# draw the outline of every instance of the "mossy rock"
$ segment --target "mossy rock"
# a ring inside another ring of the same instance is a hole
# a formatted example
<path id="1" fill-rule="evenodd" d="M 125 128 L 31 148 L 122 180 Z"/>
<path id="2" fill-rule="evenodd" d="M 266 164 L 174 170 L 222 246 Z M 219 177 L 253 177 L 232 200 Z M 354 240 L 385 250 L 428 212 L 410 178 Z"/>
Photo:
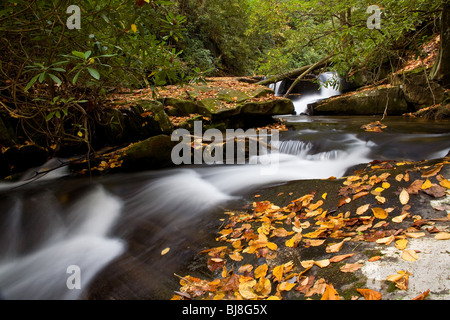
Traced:
<path id="1" fill-rule="evenodd" d="M 272 115 L 291 114 L 295 114 L 295 109 L 293 104 L 290 99 L 283 98 L 281 99 L 275 99 L 267 101 L 249 102 L 245 102 L 240 106 L 242 106 L 241 111 L 242 114 L 257 114 Z"/>
<path id="2" fill-rule="evenodd" d="M 158 135 L 133 144 L 125 150 L 120 160 L 123 160 L 122 169 L 126 171 L 149 170 L 162 168 L 172 166 L 173 164 L 171 157 L 172 148 L 178 143 L 171 140 L 170 136 L 166 135 Z"/>
<path id="3" fill-rule="evenodd" d="M 400 86 L 386 87 L 381 86 L 376 88 L 360 91 L 323 100 L 309 105 L 308 108 L 311 114 L 318 115 L 368 115 L 383 114 L 387 106 L 387 115 L 401 115 L 409 111 L 409 107 L 401 89 Z"/>

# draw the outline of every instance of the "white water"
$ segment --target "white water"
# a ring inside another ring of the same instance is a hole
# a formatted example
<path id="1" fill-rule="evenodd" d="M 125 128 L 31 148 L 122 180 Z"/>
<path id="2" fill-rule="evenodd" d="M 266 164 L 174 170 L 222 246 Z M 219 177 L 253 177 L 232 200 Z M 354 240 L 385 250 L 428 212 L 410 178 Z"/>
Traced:
<path id="1" fill-rule="evenodd" d="M 339 88 L 335 88 L 331 85 L 324 85 L 327 81 L 334 78 L 339 81 L 337 74 L 332 72 L 323 73 L 319 76 L 320 90 L 317 94 L 307 95 L 302 96 L 299 98 L 293 98 L 292 101 L 293 101 L 296 113 L 298 115 L 307 113 L 308 105 L 314 102 L 334 96 L 341 94 Z"/>
<path id="2" fill-rule="evenodd" d="M 1 231 L 6 231 L 14 237 L 9 241 L 2 239 L 0 266 L 0 291 L 2 298 L 15 300 L 22 299 L 77 299 L 88 286 L 94 276 L 115 258 L 125 251 L 125 246 L 122 240 L 110 237 L 109 232 L 119 216 L 122 208 L 122 202 L 99 186 L 95 188 L 70 206 L 66 216 L 61 216 L 62 208 L 55 207 L 56 200 L 44 193 L 41 200 L 49 203 L 45 205 L 34 203 L 35 208 L 26 210 L 24 203 L 33 203 L 33 199 L 18 199 L 8 212 L 1 212 L 10 218 L 5 219 Z M 67 273 L 67 268 L 72 265 L 79 266 L 80 270 L 81 289 L 68 289 L 67 280 L 72 273 Z M 41 229 L 39 224 L 28 226 L 28 230 L 23 226 L 30 224 L 26 219 L 41 222 L 45 227 Z M 30 241 L 32 245 L 25 244 Z M 45 219 L 44 223 L 39 219 Z"/>

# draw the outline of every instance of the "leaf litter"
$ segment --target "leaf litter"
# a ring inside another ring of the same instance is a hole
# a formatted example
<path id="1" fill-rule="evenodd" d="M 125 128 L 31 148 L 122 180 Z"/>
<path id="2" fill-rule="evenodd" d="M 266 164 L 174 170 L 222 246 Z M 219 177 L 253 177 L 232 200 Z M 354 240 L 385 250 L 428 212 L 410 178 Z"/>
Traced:
<path id="1" fill-rule="evenodd" d="M 409 162 L 373 162 L 366 169 L 344 178 L 333 209 L 325 209 L 324 200 L 332 198 L 329 191 L 317 190 L 293 199 L 285 206 L 281 207 L 259 197 L 244 210 L 226 211 L 227 222 L 218 233 L 216 240 L 221 246 L 204 250 L 199 254 L 207 254 L 207 268 L 211 273 L 209 281 L 188 275 L 180 278 L 180 290 L 176 292 L 172 299 L 267 299 L 272 300 L 293 297 L 309 299 L 335 300 L 343 298 L 333 285 L 334 276 L 319 276 L 316 270 L 331 268 L 336 265 L 341 273 L 356 273 L 365 265 L 384 258 L 379 255 L 348 263 L 344 261 L 358 255 L 357 247 L 363 242 L 374 242 L 381 246 L 392 246 L 400 251 L 402 259 L 412 263 L 420 259 L 420 255 L 413 248 L 409 248 L 408 238 L 420 238 L 432 233 L 433 228 L 422 229 L 435 223 L 423 219 L 413 212 L 412 201 L 421 192 L 435 199 L 449 194 L 450 184 L 440 173 L 443 165 L 450 163 L 445 157 L 443 162 L 430 166 Z M 399 290 L 408 290 L 410 272 L 403 270 L 386 278 L 386 285 L 392 281 Z M 381 300 L 381 292 L 359 287 L 351 299 Z M 313 247 L 322 252 L 318 260 L 302 259 L 302 251 Z M 440 241 L 450 239 L 450 233 L 434 228 L 433 238 Z M 387 197 L 389 201 L 376 199 L 389 189 L 397 194 L 397 198 Z M 398 168 L 409 167 L 406 171 L 394 175 L 381 171 Z M 358 205 L 354 211 L 345 207 L 356 199 L 365 203 Z M 290 255 L 285 252 L 297 252 L 297 259 L 280 261 Z M 338 254 L 346 246 L 353 249 L 351 253 Z M 427 298 L 429 291 L 417 296 L 417 300 Z M 449 217 L 439 219 L 448 223 Z M 417 171 L 418 179 L 412 179 Z M 433 192 L 426 192 L 434 187 Z"/>

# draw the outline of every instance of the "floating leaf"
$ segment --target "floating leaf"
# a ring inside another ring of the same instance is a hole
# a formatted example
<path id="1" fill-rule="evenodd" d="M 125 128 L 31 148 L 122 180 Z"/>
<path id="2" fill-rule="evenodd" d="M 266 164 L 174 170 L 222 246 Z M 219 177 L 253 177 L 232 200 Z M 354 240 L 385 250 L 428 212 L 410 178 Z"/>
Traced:
<path id="1" fill-rule="evenodd" d="M 383 295 L 379 292 L 371 289 L 357 288 L 357 291 L 363 296 L 365 300 L 381 300 L 382 296 Z"/>
<path id="2" fill-rule="evenodd" d="M 409 201 L 409 193 L 405 190 L 407 189 L 402 189 L 402 190 L 399 196 L 400 203 L 403 205 L 406 205 Z"/>

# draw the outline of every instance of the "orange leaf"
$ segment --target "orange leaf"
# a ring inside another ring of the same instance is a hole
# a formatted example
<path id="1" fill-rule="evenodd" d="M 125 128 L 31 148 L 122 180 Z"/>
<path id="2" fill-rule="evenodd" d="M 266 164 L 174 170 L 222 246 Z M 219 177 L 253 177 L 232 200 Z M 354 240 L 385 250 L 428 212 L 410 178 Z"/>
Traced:
<path id="1" fill-rule="evenodd" d="M 254 273 L 254 277 L 257 279 L 261 277 L 265 277 L 267 273 L 268 269 L 268 265 L 266 264 L 259 266 L 255 269 Z"/>
<path id="2" fill-rule="evenodd" d="M 358 263 L 350 264 L 348 263 L 346 264 L 340 268 L 340 271 L 346 273 L 354 272 L 358 270 L 363 267 L 363 265 Z"/>
<path id="3" fill-rule="evenodd" d="M 350 254 L 347 254 L 335 256 L 329 259 L 331 261 L 329 262 L 335 263 L 339 262 L 354 255 L 354 253 Z"/>
<path id="4" fill-rule="evenodd" d="M 276 266 L 273 271 L 273 274 L 275 278 L 278 282 L 281 282 L 283 275 L 284 264 L 282 265 Z"/>
<path id="5" fill-rule="evenodd" d="M 321 300 L 339 300 L 339 295 L 337 291 L 334 288 L 332 284 L 329 284 L 328 286 L 327 284 L 324 292 L 321 298 Z"/>
<path id="6" fill-rule="evenodd" d="M 379 292 L 371 289 L 365 289 L 357 288 L 357 291 L 363 296 L 365 300 L 381 300 L 382 296 L 383 295 Z"/>
<path id="7" fill-rule="evenodd" d="M 430 289 L 427 290 L 421 294 L 414 298 L 412 299 L 415 300 L 423 300 L 429 295 L 430 291 Z"/>
<path id="8" fill-rule="evenodd" d="M 382 208 L 376 207 L 377 208 L 372 208 L 373 213 L 375 217 L 382 220 L 387 218 L 388 216 L 387 212 Z"/>

